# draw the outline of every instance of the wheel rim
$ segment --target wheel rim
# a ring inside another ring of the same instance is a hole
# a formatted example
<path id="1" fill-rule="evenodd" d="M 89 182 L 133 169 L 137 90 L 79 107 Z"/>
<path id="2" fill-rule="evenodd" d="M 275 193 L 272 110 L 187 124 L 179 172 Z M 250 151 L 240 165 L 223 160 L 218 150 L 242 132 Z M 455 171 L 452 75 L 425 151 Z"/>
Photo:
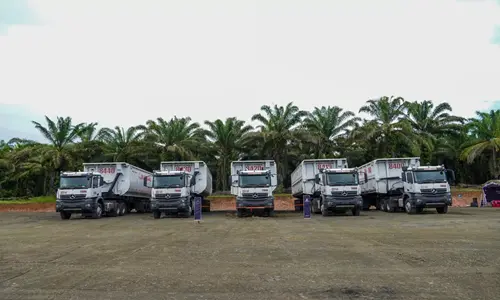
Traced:
<path id="1" fill-rule="evenodd" d="M 406 211 L 409 212 L 411 211 L 411 204 L 408 200 L 405 205 Z"/>
<path id="2" fill-rule="evenodd" d="M 102 212 L 102 210 L 100 205 L 98 205 L 96 211 L 97 216 L 101 216 Z"/>
<path id="3" fill-rule="evenodd" d="M 390 211 L 391 210 L 389 202 L 388 204 L 387 202 L 386 207 L 387 211 Z"/>
<path id="4" fill-rule="evenodd" d="M 322 203 L 320 208 L 322 213 L 324 213 L 324 203 L 323 205 Z"/>

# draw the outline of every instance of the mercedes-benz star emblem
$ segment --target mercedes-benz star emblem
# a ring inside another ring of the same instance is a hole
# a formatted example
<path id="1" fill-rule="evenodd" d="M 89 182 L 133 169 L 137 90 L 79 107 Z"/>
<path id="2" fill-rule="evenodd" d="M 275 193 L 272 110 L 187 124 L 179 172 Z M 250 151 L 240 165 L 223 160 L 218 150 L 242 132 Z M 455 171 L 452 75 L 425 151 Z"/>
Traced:
<path id="1" fill-rule="evenodd" d="M 252 194 L 254 195 L 251 197 L 256 198 L 259 196 L 257 194 Z"/>
<path id="2" fill-rule="evenodd" d="M 75 199 L 75 195 L 73 193 L 70 197 L 71 199 Z"/>
<path id="3" fill-rule="evenodd" d="M 436 189 L 432 189 L 431 193 L 432 192 L 434 194 L 438 193 L 437 192 L 437 190 Z"/>
<path id="4" fill-rule="evenodd" d="M 168 194 L 164 197 L 167 199 L 169 199 L 171 197 L 170 194 Z"/>
<path id="5" fill-rule="evenodd" d="M 347 196 L 347 192 L 344 191 L 342 194 L 342 196 Z"/>

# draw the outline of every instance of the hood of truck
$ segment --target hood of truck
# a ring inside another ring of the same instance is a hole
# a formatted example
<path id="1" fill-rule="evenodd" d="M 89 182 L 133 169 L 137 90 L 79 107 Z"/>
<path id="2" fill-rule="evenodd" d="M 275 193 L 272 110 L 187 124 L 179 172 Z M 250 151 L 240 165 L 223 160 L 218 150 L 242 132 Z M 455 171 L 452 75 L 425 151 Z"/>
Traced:
<path id="1" fill-rule="evenodd" d="M 359 195 L 361 194 L 361 189 L 360 185 L 352 186 L 353 185 L 349 185 L 347 186 L 323 186 L 322 189 L 322 193 L 325 194 L 330 194 L 333 192 L 352 192 L 356 191 L 358 196 Z"/>
<path id="2" fill-rule="evenodd" d="M 243 197 L 242 196 L 245 194 L 263 194 L 265 193 L 269 195 L 270 197 L 272 194 L 272 189 L 269 187 L 253 187 L 251 188 L 240 188 L 239 187 L 237 196 Z"/>

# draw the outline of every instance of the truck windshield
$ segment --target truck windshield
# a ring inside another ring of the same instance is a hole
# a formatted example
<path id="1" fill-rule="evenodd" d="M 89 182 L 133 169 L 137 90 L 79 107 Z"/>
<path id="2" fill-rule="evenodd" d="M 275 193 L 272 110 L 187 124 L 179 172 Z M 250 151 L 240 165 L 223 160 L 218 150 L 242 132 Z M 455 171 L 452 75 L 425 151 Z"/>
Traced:
<path id="1" fill-rule="evenodd" d="M 60 178 L 60 182 L 59 189 L 76 189 L 89 188 L 90 186 L 91 181 L 91 177 L 83 176 L 61 176 Z"/>
<path id="2" fill-rule="evenodd" d="M 446 175 L 444 171 L 414 171 L 415 181 L 417 183 L 442 183 L 446 182 Z"/>
<path id="3" fill-rule="evenodd" d="M 260 187 L 264 186 L 266 187 L 270 186 L 271 182 L 270 177 L 268 174 L 261 174 L 257 175 L 240 175 L 239 180 L 239 186 L 242 187 Z"/>
<path id="4" fill-rule="evenodd" d="M 173 188 L 177 187 L 177 188 L 185 186 L 184 185 L 184 175 L 170 175 L 158 176 L 158 175 L 153 177 L 153 188 Z"/>
<path id="5" fill-rule="evenodd" d="M 328 173 L 327 176 L 327 184 L 331 186 L 344 185 L 358 185 L 358 174 L 356 173 Z"/>

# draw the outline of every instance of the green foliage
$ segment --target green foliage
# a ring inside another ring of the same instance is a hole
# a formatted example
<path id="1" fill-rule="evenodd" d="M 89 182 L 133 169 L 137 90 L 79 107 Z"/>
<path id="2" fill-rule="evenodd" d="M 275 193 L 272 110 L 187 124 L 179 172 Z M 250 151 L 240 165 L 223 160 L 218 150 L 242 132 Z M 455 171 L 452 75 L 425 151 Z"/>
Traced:
<path id="1" fill-rule="evenodd" d="M 126 161 L 150 171 L 157 168 L 162 160 L 204 160 L 213 173 L 215 191 L 229 191 L 230 162 L 239 159 L 274 159 L 278 166 L 278 181 L 277 194 L 290 192 L 290 173 L 304 159 L 346 157 L 351 166 L 358 166 L 375 158 L 390 157 L 420 156 L 425 163 L 444 164 L 455 171 L 459 183 L 480 184 L 490 179 L 500 176 L 498 153 L 500 149 L 500 111 L 478 112 L 476 118 L 467 120 L 452 114 L 452 107 L 447 103 L 435 104 L 431 101 L 409 102 L 400 97 L 391 96 L 369 101 L 358 111 L 368 115 L 368 119 L 362 119 L 337 106 L 316 107 L 310 112 L 303 111 L 291 102 L 284 106 L 262 106 L 260 113 L 253 115 L 252 120 L 258 122 L 258 127 L 254 128 L 242 120 L 231 118 L 203 122 L 203 127 L 188 117 L 150 120 L 144 124 L 127 128 L 99 128 L 97 122 L 75 124 L 70 117 L 47 118 L 41 123 L 32 121 L 47 143 L 39 143 L 18 137 L 9 141 L 0 141 L 0 198 L 33 197 L 54 194 L 58 184 L 59 172 L 65 170 L 80 170 L 83 162 Z M 53 198 L 33 198 L 24 201 L 42 201 Z"/>

